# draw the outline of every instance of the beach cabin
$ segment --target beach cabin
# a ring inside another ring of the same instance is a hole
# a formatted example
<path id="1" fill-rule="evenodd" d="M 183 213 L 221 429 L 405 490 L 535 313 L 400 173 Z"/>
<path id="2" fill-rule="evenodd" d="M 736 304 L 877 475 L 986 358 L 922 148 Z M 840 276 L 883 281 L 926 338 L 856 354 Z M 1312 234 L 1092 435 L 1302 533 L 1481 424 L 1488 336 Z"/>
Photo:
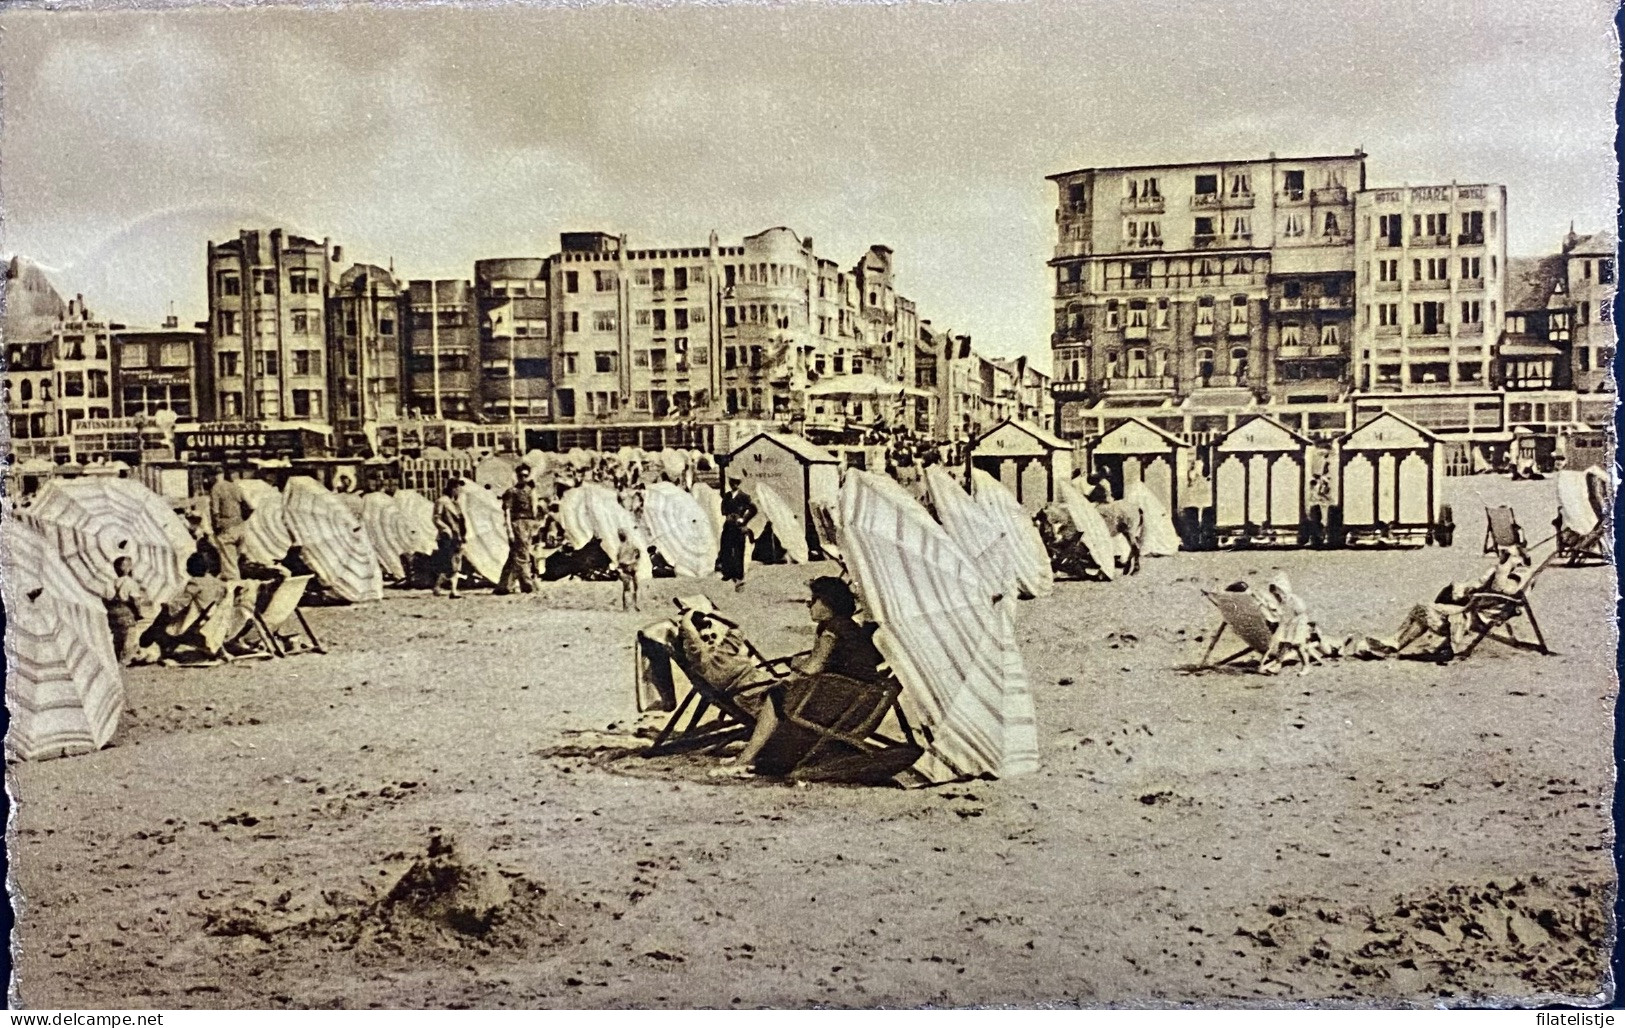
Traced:
<path id="1" fill-rule="evenodd" d="M 1006 420 L 977 438 L 971 446 L 969 468 L 980 469 L 1002 482 L 1014 494 L 1025 509 L 1034 513 L 1058 498 L 1059 485 L 1071 479 L 1073 471 L 1073 444 L 1031 424 L 1014 420 Z"/>
<path id="2" fill-rule="evenodd" d="M 1308 503 L 1310 440 L 1269 417 L 1259 416 L 1246 421 L 1211 443 L 1211 456 L 1215 537 L 1220 545 L 1297 545 L 1301 539 Z"/>
<path id="3" fill-rule="evenodd" d="M 1182 486 L 1189 476 L 1193 450 L 1189 444 L 1139 418 L 1131 418 L 1099 437 L 1090 450 L 1090 459 L 1094 473 L 1107 476 L 1114 497 L 1121 498 L 1126 488 L 1135 481 L 1142 482 L 1172 514 L 1184 510 Z"/>
<path id="4" fill-rule="evenodd" d="M 1419 545 L 1431 538 L 1438 519 L 1445 470 L 1444 443 L 1438 436 L 1401 416 L 1387 411 L 1342 437 L 1337 443 L 1338 490 L 1341 501 L 1341 525 L 1349 542 L 1396 541 Z"/>
<path id="5" fill-rule="evenodd" d="M 788 503 L 798 517 L 810 551 L 819 551 L 819 540 L 809 505 L 814 501 L 838 506 L 841 460 L 833 454 L 797 435 L 764 432 L 751 437 L 729 454 L 725 473 L 728 480 L 743 483 L 753 480 L 766 482 Z"/>

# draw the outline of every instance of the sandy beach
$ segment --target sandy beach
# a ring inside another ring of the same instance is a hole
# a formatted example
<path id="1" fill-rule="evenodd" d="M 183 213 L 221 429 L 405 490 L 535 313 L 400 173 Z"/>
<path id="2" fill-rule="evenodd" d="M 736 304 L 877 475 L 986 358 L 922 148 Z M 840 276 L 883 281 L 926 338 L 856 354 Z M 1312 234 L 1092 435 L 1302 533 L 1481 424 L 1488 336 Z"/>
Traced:
<path id="1" fill-rule="evenodd" d="M 11 767 L 13 871 L 20 940 L 13 999 L 28 1007 L 373 1007 L 1409 1005 L 1592 1001 L 1606 990 L 1612 902 L 1613 569 L 1549 567 L 1531 595 L 1554 656 L 1485 644 L 1464 663 L 1339 661 L 1306 674 L 1189 673 L 1219 620 L 1199 590 L 1285 570 L 1327 634 L 1391 632 L 1411 605 L 1484 568 L 1482 503 L 1513 503 L 1532 539 L 1549 536 L 1554 484 L 1479 477 L 1448 481 L 1459 530 L 1450 549 L 1198 553 L 1145 561 L 1143 574 L 1111 584 L 1061 582 L 1051 598 L 1021 603 L 1017 621 L 1038 710 L 1042 767 L 1034 776 L 906 791 L 707 779 L 710 760 L 642 758 L 632 689 L 633 631 L 671 611 L 671 597 L 704 590 L 768 653 L 795 652 L 810 642 L 803 583 L 823 566 L 756 567 L 742 594 L 715 581 L 659 580 L 646 587 L 643 614 L 620 612 L 616 584 L 548 583 L 539 596 L 442 599 L 391 590 L 382 603 L 311 611 L 329 653 L 206 668 L 130 670 L 126 714 L 113 747 L 91 755 Z"/>

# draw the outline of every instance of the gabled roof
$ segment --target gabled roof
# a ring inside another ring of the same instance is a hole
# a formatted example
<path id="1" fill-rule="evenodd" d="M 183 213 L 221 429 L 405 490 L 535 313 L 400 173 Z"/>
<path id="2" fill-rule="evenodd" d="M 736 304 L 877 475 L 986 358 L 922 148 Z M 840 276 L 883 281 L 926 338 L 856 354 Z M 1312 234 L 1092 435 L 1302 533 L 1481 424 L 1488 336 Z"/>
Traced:
<path id="1" fill-rule="evenodd" d="M 1566 277 L 1566 257 L 1560 253 L 1537 258 L 1509 257 L 1507 264 L 1507 303 L 1509 311 L 1544 309 Z"/>
<path id="2" fill-rule="evenodd" d="M 1358 436 L 1380 434 L 1377 430 L 1386 421 L 1394 422 L 1413 433 L 1419 438 L 1421 445 L 1431 445 L 1440 441 L 1438 436 L 1411 420 L 1392 411 L 1384 411 L 1373 419 L 1347 433 L 1339 439 L 1339 444 L 1345 448 L 1364 448 L 1377 449 L 1405 447 L 1385 447 L 1381 445 L 1371 445 L 1367 447 L 1355 446 L 1350 443 Z"/>
<path id="3" fill-rule="evenodd" d="M 1618 243 L 1612 231 L 1605 230 L 1591 235 L 1579 236 L 1571 235 L 1565 243 L 1564 252 L 1567 256 L 1614 257 L 1618 249 Z"/>
<path id="4" fill-rule="evenodd" d="M 730 458 L 763 438 L 784 448 L 803 460 L 812 463 L 840 463 L 840 459 L 833 454 L 798 435 L 774 432 L 758 432 L 730 452 Z"/>
<path id="5" fill-rule="evenodd" d="M 1134 417 L 1128 419 L 1122 424 L 1101 436 L 1094 445 L 1095 452 L 1102 452 L 1102 447 L 1115 436 L 1126 434 L 1125 430 L 1137 429 L 1166 444 L 1170 447 L 1188 447 L 1190 444 L 1154 425 L 1140 418 Z M 1108 449 L 1103 452 L 1113 452 Z"/>
<path id="6" fill-rule="evenodd" d="M 1221 451 L 1254 451 L 1266 449 L 1294 450 L 1310 444 L 1310 440 L 1270 416 L 1259 415 L 1242 422 L 1215 443 L 1216 448 Z M 1273 444 L 1266 444 L 1265 437 L 1272 435 L 1276 438 Z"/>
<path id="7" fill-rule="evenodd" d="M 1030 423 L 1011 418 L 1007 418 L 979 436 L 972 443 L 973 451 L 984 440 L 1007 427 L 1013 428 L 1030 436 L 1051 449 L 1064 450 L 1073 450 L 1073 443 Z"/>

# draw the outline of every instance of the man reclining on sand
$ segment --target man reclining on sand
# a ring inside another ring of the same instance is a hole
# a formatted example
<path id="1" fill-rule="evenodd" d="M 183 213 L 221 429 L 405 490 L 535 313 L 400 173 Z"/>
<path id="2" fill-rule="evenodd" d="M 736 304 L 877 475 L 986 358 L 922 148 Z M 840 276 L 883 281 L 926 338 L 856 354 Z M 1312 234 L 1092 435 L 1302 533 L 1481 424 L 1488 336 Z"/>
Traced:
<path id="1" fill-rule="evenodd" d="M 1351 639 L 1344 651 L 1364 659 L 1383 659 L 1397 655 L 1419 641 L 1425 646 L 1424 653 L 1448 660 L 1475 625 L 1466 603 L 1476 593 L 1488 592 L 1504 596 L 1515 596 L 1533 573 L 1530 556 L 1520 544 L 1498 550 L 1496 565 L 1476 578 L 1451 583 L 1442 588 L 1431 603 L 1414 605 L 1393 636 L 1388 638 L 1368 637 L 1359 640 Z"/>

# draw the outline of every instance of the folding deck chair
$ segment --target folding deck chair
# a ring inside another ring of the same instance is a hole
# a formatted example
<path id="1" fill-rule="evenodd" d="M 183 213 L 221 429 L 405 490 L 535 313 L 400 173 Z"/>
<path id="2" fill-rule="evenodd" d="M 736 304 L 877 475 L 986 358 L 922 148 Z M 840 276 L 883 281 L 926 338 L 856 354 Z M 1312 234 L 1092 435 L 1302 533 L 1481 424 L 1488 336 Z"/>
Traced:
<path id="1" fill-rule="evenodd" d="M 748 701 L 767 690 L 788 672 L 788 658 L 766 659 L 745 639 L 744 644 L 756 670 L 766 672 L 765 676 L 752 676 L 740 685 L 720 685 L 710 682 L 684 651 L 680 642 L 667 650 L 671 663 L 689 683 L 690 688 L 644 755 L 650 757 L 717 748 L 749 737 L 755 727 L 756 717 L 750 710 Z M 706 612 L 708 616 L 727 621 L 714 613 Z"/>
<path id="2" fill-rule="evenodd" d="M 766 742 L 757 762 L 758 766 L 796 780 L 880 784 L 908 769 L 924 755 L 900 703 L 902 687 L 893 677 L 880 682 L 865 682 L 832 673 L 810 677 L 794 703 L 786 705 L 780 725 Z M 880 731 L 888 715 L 894 716 L 902 738 L 885 735 Z"/>
<path id="3" fill-rule="evenodd" d="M 325 653 L 325 648 L 310 625 L 300 605 L 313 576 L 307 575 L 287 578 L 280 582 L 256 614 L 256 620 L 263 635 L 277 656 L 287 656 L 292 651 L 283 640 L 300 636 L 282 630 L 297 626 L 299 633 L 307 641 L 312 652 Z"/>
<path id="4" fill-rule="evenodd" d="M 1588 532 L 1582 534 L 1565 527 L 1561 513 L 1554 523 L 1557 531 L 1556 539 L 1557 547 L 1551 559 L 1555 561 L 1561 560 L 1569 567 L 1579 567 L 1613 563 L 1604 538 L 1610 525 L 1606 518 L 1599 518 L 1595 526 Z"/>
<path id="5" fill-rule="evenodd" d="M 1470 632 L 1467 642 L 1455 654 L 1457 660 L 1467 658 L 1487 637 L 1512 648 L 1533 650 L 1544 655 L 1551 655 L 1527 595 L 1539 571 L 1528 578 L 1510 595 L 1481 590 L 1470 594 L 1465 605 L 1465 612 L 1469 620 Z M 1528 622 L 1534 638 L 1528 640 L 1518 637 L 1516 626 L 1520 618 Z"/>
<path id="6" fill-rule="evenodd" d="M 1483 553 L 1492 553 L 1516 546 L 1528 548 L 1528 540 L 1523 530 L 1517 521 L 1513 507 L 1504 506 L 1486 507 L 1487 527 L 1483 547 Z"/>
<path id="7" fill-rule="evenodd" d="M 1224 666 L 1251 654 L 1256 654 L 1260 663 L 1269 650 L 1273 633 L 1258 597 L 1250 592 L 1214 592 L 1203 590 L 1204 596 L 1217 607 L 1223 620 L 1212 638 L 1196 670 L 1202 670 Z M 1210 662 L 1210 658 L 1227 628 L 1242 642 L 1242 648 L 1219 660 Z"/>

